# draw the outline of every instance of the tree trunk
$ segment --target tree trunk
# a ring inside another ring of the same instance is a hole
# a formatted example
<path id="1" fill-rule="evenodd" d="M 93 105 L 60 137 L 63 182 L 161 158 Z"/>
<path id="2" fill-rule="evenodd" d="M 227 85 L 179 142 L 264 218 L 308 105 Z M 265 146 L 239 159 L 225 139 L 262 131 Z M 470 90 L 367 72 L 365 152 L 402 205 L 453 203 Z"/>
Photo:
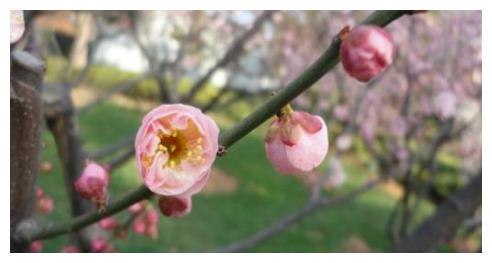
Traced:
<path id="1" fill-rule="evenodd" d="M 34 192 L 36 179 L 39 170 L 41 149 L 42 105 L 39 93 L 41 86 L 45 69 L 44 65 L 41 61 L 25 52 L 19 51 L 15 51 L 11 53 L 11 79 L 10 102 L 10 220 L 11 232 L 15 231 L 20 222 L 31 217 L 34 211 L 35 205 L 35 197 Z M 11 252 L 27 252 L 30 244 L 13 240 L 11 235 L 10 248 Z"/>

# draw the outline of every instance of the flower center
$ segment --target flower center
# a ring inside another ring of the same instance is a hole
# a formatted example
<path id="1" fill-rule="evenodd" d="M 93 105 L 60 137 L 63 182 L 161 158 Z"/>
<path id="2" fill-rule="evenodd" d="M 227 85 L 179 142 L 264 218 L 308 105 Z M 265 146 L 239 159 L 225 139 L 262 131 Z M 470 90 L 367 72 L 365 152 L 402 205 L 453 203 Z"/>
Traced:
<path id="1" fill-rule="evenodd" d="M 159 143 L 157 146 L 156 152 L 168 153 L 168 159 L 164 166 L 170 168 L 179 168 L 182 161 L 187 160 L 194 164 L 200 164 L 205 162 L 203 155 L 203 139 L 196 125 L 190 120 L 188 120 L 186 129 L 180 129 L 170 128 L 168 133 L 160 132 L 156 135 L 159 139 Z"/>

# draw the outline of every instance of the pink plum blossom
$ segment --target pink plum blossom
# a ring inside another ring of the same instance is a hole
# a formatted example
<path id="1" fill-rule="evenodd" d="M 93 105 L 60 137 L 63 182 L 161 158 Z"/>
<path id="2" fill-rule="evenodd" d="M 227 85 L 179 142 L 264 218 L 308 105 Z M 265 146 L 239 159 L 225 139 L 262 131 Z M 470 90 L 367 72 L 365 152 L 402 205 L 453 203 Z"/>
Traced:
<path id="1" fill-rule="evenodd" d="M 41 252 L 43 247 L 42 242 L 38 240 L 39 241 L 35 241 L 31 243 L 30 248 L 30 252 L 35 253 L 39 253 Z"/>
<path id="2" fill-rule="evenodd" d="M 22 36 L 25 30 L 25 25 L 24 21 L 23 12 L 22 10 L 11 10 L 10 13 L 10 44 L 13 44 L 19 40 Z"/>
<path id="3" fill-rule="evenodd" d="M 42 188 L 38 187 L 36 189 L 37 205 L 37 209 L 40 213 L 44 214 L 48 214 L 51 213 L 54 207 L 54 204 L 53 199 L 45 194 Z"/>
<path id="4" fill-rule="evenodd" d="M 441 120 L 445 120 L 454 117 L 457 113 L 458 102 L 456 97 L 452 91 L 448 90 L 444 90 L 440 92 L 434 97 L 434 112 Z"/>
<path id="5" fill-rule="evenodd" d="M 265 141 L 266 156 L 280 174 L 304 174 L 311 171 L 318 166 L 319 166 L 326 156 L 329 144 L 328 139 L 328 131 L 325 123 L 321 117 L 304 112 L 294 111 L 289 106 L 285 106 L 281 111 L 277 118 L 270 124 Z"/>
<path id="6" fill-rule="evenodd" d="M 82 197 L 95 203 L 101 209 L 105 207 L 107 203 L 107 190 L 109 183 L 109 176 L 108 172 L 109 168 L 102 166 L 95 162 L 87 160 L 86 162 L 86 166 L 81 175 L 75 183 L 75 187 L 77 191 Z"/>
<path id="7" fill-rule="evenodd" d="M 144 218 L 139 217 L 135 219 L 132 226 L 133 229 L 136 234 L 142 234 L 144 233 L 146 228 L 146 224 Z"/>
<path id="8" fill-rule="evenodd" d="M 41 197 L 43 198 L 38 199 L 38 211 L 43 214 L 48 214 L 52 212 L 54 206 L 52 198 L 45 196 Z"/>
<path id="9" fill-rule="evenodd" d="M 128 209 L 132 214 L 137 214 L 144 210 L 145 208 L 145 201 L 140 201 L 142 202 L 135 203 L 131 205 Z"/>
<path id="10" fill-rule="evenodd" d="M 215 122 L 197 108 L 181 104 L 165 104 L 154 109 L 145 116 L 136 136 L 135 145 L 137 165 L 145 185 L 154 193 L 164 196 L 190 196 L 200 191 L 207 182 L 211 167 L 215 159 L 218 148 L 218 141 L 219 129 Z"/>
<path id="11" fill-rule="evenodd" d="M 115 250 L 105 239 L 101 238 L 97 238 L 91 242 L 91 252 L 102 253 L 111 253 L 116 252 Z"/>
<path id="12" fill-rule="evenodd" d="M 158 229 L 159 215 L 157 211 L 151 206 L 147 206 L 143 213 L 140 214 L 134 219 L 132 228 L 136 234 L 144 235 L 148 236 L 153 239 L 157 239 L 158 235 Z"/>
<path id="13" fill-rule="evenodd" d="M 115 228 L 120 225 L 118 221 L 118 220 L 114 219 L 116 218 L 111 217 L 107 217 L 99 221 L 99 225 L 102 229 L 107 230 L 111 230 Z"/>
<path id="14" fill-rule="evenodd" d="M 357 27 L 348 34 L 342 41 L 340 52 L 341 61 L 345 70 L 349 75 L 362 82 L 367 82 L 381 73 L 392 63 L 394 54 L 394 48 L 391 35 L 384 29 L 376 26 L 369 25 L 363 25 Z"/>
<path id="15" fill-rule="evenodd" d="M 170 217 L 182 217 L 188 214 L 192 209 L 192 201 L 191 197 L 171 197 L 161 196 L 159 199 L 159 208 L 163 215 Z"/>

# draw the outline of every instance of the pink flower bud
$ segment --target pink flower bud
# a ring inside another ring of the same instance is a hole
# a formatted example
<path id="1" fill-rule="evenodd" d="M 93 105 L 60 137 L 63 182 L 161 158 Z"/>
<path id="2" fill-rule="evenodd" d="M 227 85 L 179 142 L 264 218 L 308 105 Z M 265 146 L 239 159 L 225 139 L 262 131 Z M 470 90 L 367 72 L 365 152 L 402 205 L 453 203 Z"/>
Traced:
<path id="1" fill-rule="evenodd" d="M 440 92 L 434 98 L 434 112 L 441 120 L 445 120 L 453 117 L 457 114 L 458 102 L 453 92 L 449 90 L 444 90 Z"/>
<path id="2" fill-rule="evenodd" d="M 326 156 L 328 149 L 328 133 L 326 125 L 321 117 L 304 112 L 298 112 L 294 111 L 288 106 L 281 110 L 281 114 L 270 125 L 265 141 L 266 156 L 280 174 L 303 174 L 310 171 L 319 166 Z"/>
<path id="3" fill-rule="evenodd" d="M 133 214 L 137 214 L 141 212 L 145 208 L 145 204 L 144 201 L 140 201 L 142 202 L 135 203 L 128 208 L 129 212 Z"/>
<path id="4" fill-rule="evenodd" d="M 341 61 L 345 70 L 349 75 L 362 82 L 367 82 L 382 72 L 392 63 L 394 52 L 394 48 L 391 36 L 389 33 L 382 28 L 370 25 L 363 25 L 357 27 L 349 33 L 342 41 L 340 52 Z"/>
<path id="5" fill-rule="evenodd" d="M 52 212 L 54 206 L 52 198 L 46 196 L 42 196 L 44 197 L 39 198 L 37 203 L 38 211 L 43 214 L 48 214 Z"/>
<path id="6" fill-rule="evenodd" d="M 149 209 L 146 214 L 146 222 L 149 224 L 157 224 L 159 221 L 159 216 L 158 212 L 154 209 Z"/>
<path id="7" fill-rule="evenodd" d="M 146 228 L 146 224 L 143 218 L 136 218 L 133 223 L 132 227 L 135 233 L 138 234 L 142 234 L 144 233 Z"/>
<path id="8" fill-rule="evenodd" d="M 39 199 L 43 197 L 44 197 L 45 194 L 44 193 L 43 189 L 40 187 L 36 187 L 36 197 Z"/>
<path id="9" fill-rule="evenodd" d="M 157 239 L 158 233 L 158 229 L 159 215 L 157 211 L 153 208 L 149 206 L 145 212 L 137 216 L 134 220 L 133 225 L 133 229 L 136 234 L 142 234 L 148 236 L 153 239 Z"/>
<path id="10" fill-rule="evenodd" d="M 38 240 L 39 241 L 35 241 L 31 243 L 30 248 L 30 252 L 34 253 L 38 253 L 42 251 L 42 242 Z"/>
<path id="11" fill-rule="evenodd" d="M 192 202 L 191 197 L 175 198 L 177 197 L 169 197 L 161 196 L 159 199 L 159 207 L 162 214 L 169 217 L 182 217 L 186 215 L 191 212 L 192 208 Z"/>
<path id="12" fill-rule="evenodd" d="M 169 104 L 159 106 L 147 114 L 144 118 L 136 136 L 135 147 L 137 166 L 145 185 L 154 193 L 165 196 L 188 196 L 199 192 L 207 182 L 211 167 L 215 159 L 218 148 L 218 139 L 219 129 L 214 121 L 195 107 L 179 104 Z"/>
<path id="13" fill-rule="evenodd" d="M 145 235 L 149 237 L 154 240 L 158 238 L 158 229 L 157 225 L 148 225 L 145 231 Z"/>
<path id="14" fill-rule="evenodd" d="M 70 245 L 65 247 L 60 251 L 63 253 L 79 253 L 82 251 L 78 250 L 80 249 L 74 246 Z"/>
<path id="15" fill-rule="evenodd" d="M 45 162 L 42 162 L 41 166 L 41 170 L 46 173 L 51 173 L 53 170 L 53 165 L 52 163 L 48 161 L 43 161 Z"/>
<path id="16" fill-rule="evenodd" d="M 23 12 L 22 10 L 11 10 L 10 13 L 10 44 L 12 44 L 18 41 L 22 36 L 25 30 L 25 25 L 24 21 Z"/>
<path id="17" fill-rule="evenodd" d="M 91 242 L 91 252 L 102 253 L 110 253 L 115 252 L 114 248 L 104 239 L 103 238 L 99 238 L 94 240 Z"/>
<path id="18" fill-rule="evenodd" d="M 114 218 L 112 217 L 108 217 L 99 221 L 99 225 L 102 229 L 107 230 L 111 230 L 119 226 L 119 222 Z"/>
<path id="19" fill-rule="evenodd" d="M 77 191 L 82 197 L 91 201 L 97 204 L 100 209 L 105 207 L 107 203 L 107 190 L 109 182 L 109 176 L 107 168 L 104 167 L 96 163 L 91 161 L 87 161 L 86 166 L 81 175 L 75 183 L 75 187 Z"/>

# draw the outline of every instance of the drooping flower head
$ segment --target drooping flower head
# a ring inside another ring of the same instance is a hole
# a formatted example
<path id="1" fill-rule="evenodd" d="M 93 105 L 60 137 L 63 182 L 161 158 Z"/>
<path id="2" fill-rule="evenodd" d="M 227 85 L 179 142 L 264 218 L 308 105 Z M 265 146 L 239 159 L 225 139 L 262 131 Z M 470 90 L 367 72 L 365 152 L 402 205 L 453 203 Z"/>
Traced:
<path id="1" fill-rule="evenodd" d="M 394 47 L 391 35 L 387 31 L 380 27 L 371 25 L 363 25 L 357 27 L 348 33 L 346 36 L 342 35 L 342 42 L 340 50 L 340 55 L 341 61 L 345 70 L 349 75 L 362 82 L 367 82 L 381 73 L 392 63 L 394 54 Z"/>
<path id="2" fill-rule="evenodd" d="M 267 157 L 279 173 L 286 174 L 303 174 L 310 171 L 319 166 L 326 156 L 329 144 L 328 139 L 328 133 L 326 125 L 321 117 L 304 112 L 297 111 L 293 111 L 291 107 L 288 105 L 277 114 L 277 118 L 272 122 L 268 130 L 265 140 L 265 146 Z"/>
<path id="3" fill-rule="evenodd" d="M 12 44 L 18 41 L 22 36 L 25 30 L 25 25 L 24 21 L 23 12 L 22 10 L 11 10 L 10 13 L 10 44 Z"/>
<path id="4" fill-rule="evenodd" d="M 200 191 L 208 180 L 210 169 L 215 159 L 218 148 L 218 142 L 219 128 L 213 120 L 198 109 L 194 107 L 181 104 L 168 104 L 159 106 L 147 114 L 144 118 L 136 136 L 135 145 L 137 165 L 145 185 L 154 193 L 165 196 L 190 196 Z"/>
<path id="5" fill-rule="evenodd" d="M 161 196 L 159 199 L 159 207 L 162 214 L 169 217 L 182 217 L 188 214 L 192 209 L 192 201 L 191 197 L 171 197 Z"/>
<path id="6" fill-rule="evenodd" d="M 84 198 L 92 202 L 96 203 L 99 208 L 102 209 L 106 206 L 108 197 L 107 196 L 107 190 L 109 183 L 109 174 L 108 172 L 109 168 L 100 165 L 95 162 L 88 160 L 84 169 L 81 175 L 75 183 L 75 187 L 78 193 Z"/>

